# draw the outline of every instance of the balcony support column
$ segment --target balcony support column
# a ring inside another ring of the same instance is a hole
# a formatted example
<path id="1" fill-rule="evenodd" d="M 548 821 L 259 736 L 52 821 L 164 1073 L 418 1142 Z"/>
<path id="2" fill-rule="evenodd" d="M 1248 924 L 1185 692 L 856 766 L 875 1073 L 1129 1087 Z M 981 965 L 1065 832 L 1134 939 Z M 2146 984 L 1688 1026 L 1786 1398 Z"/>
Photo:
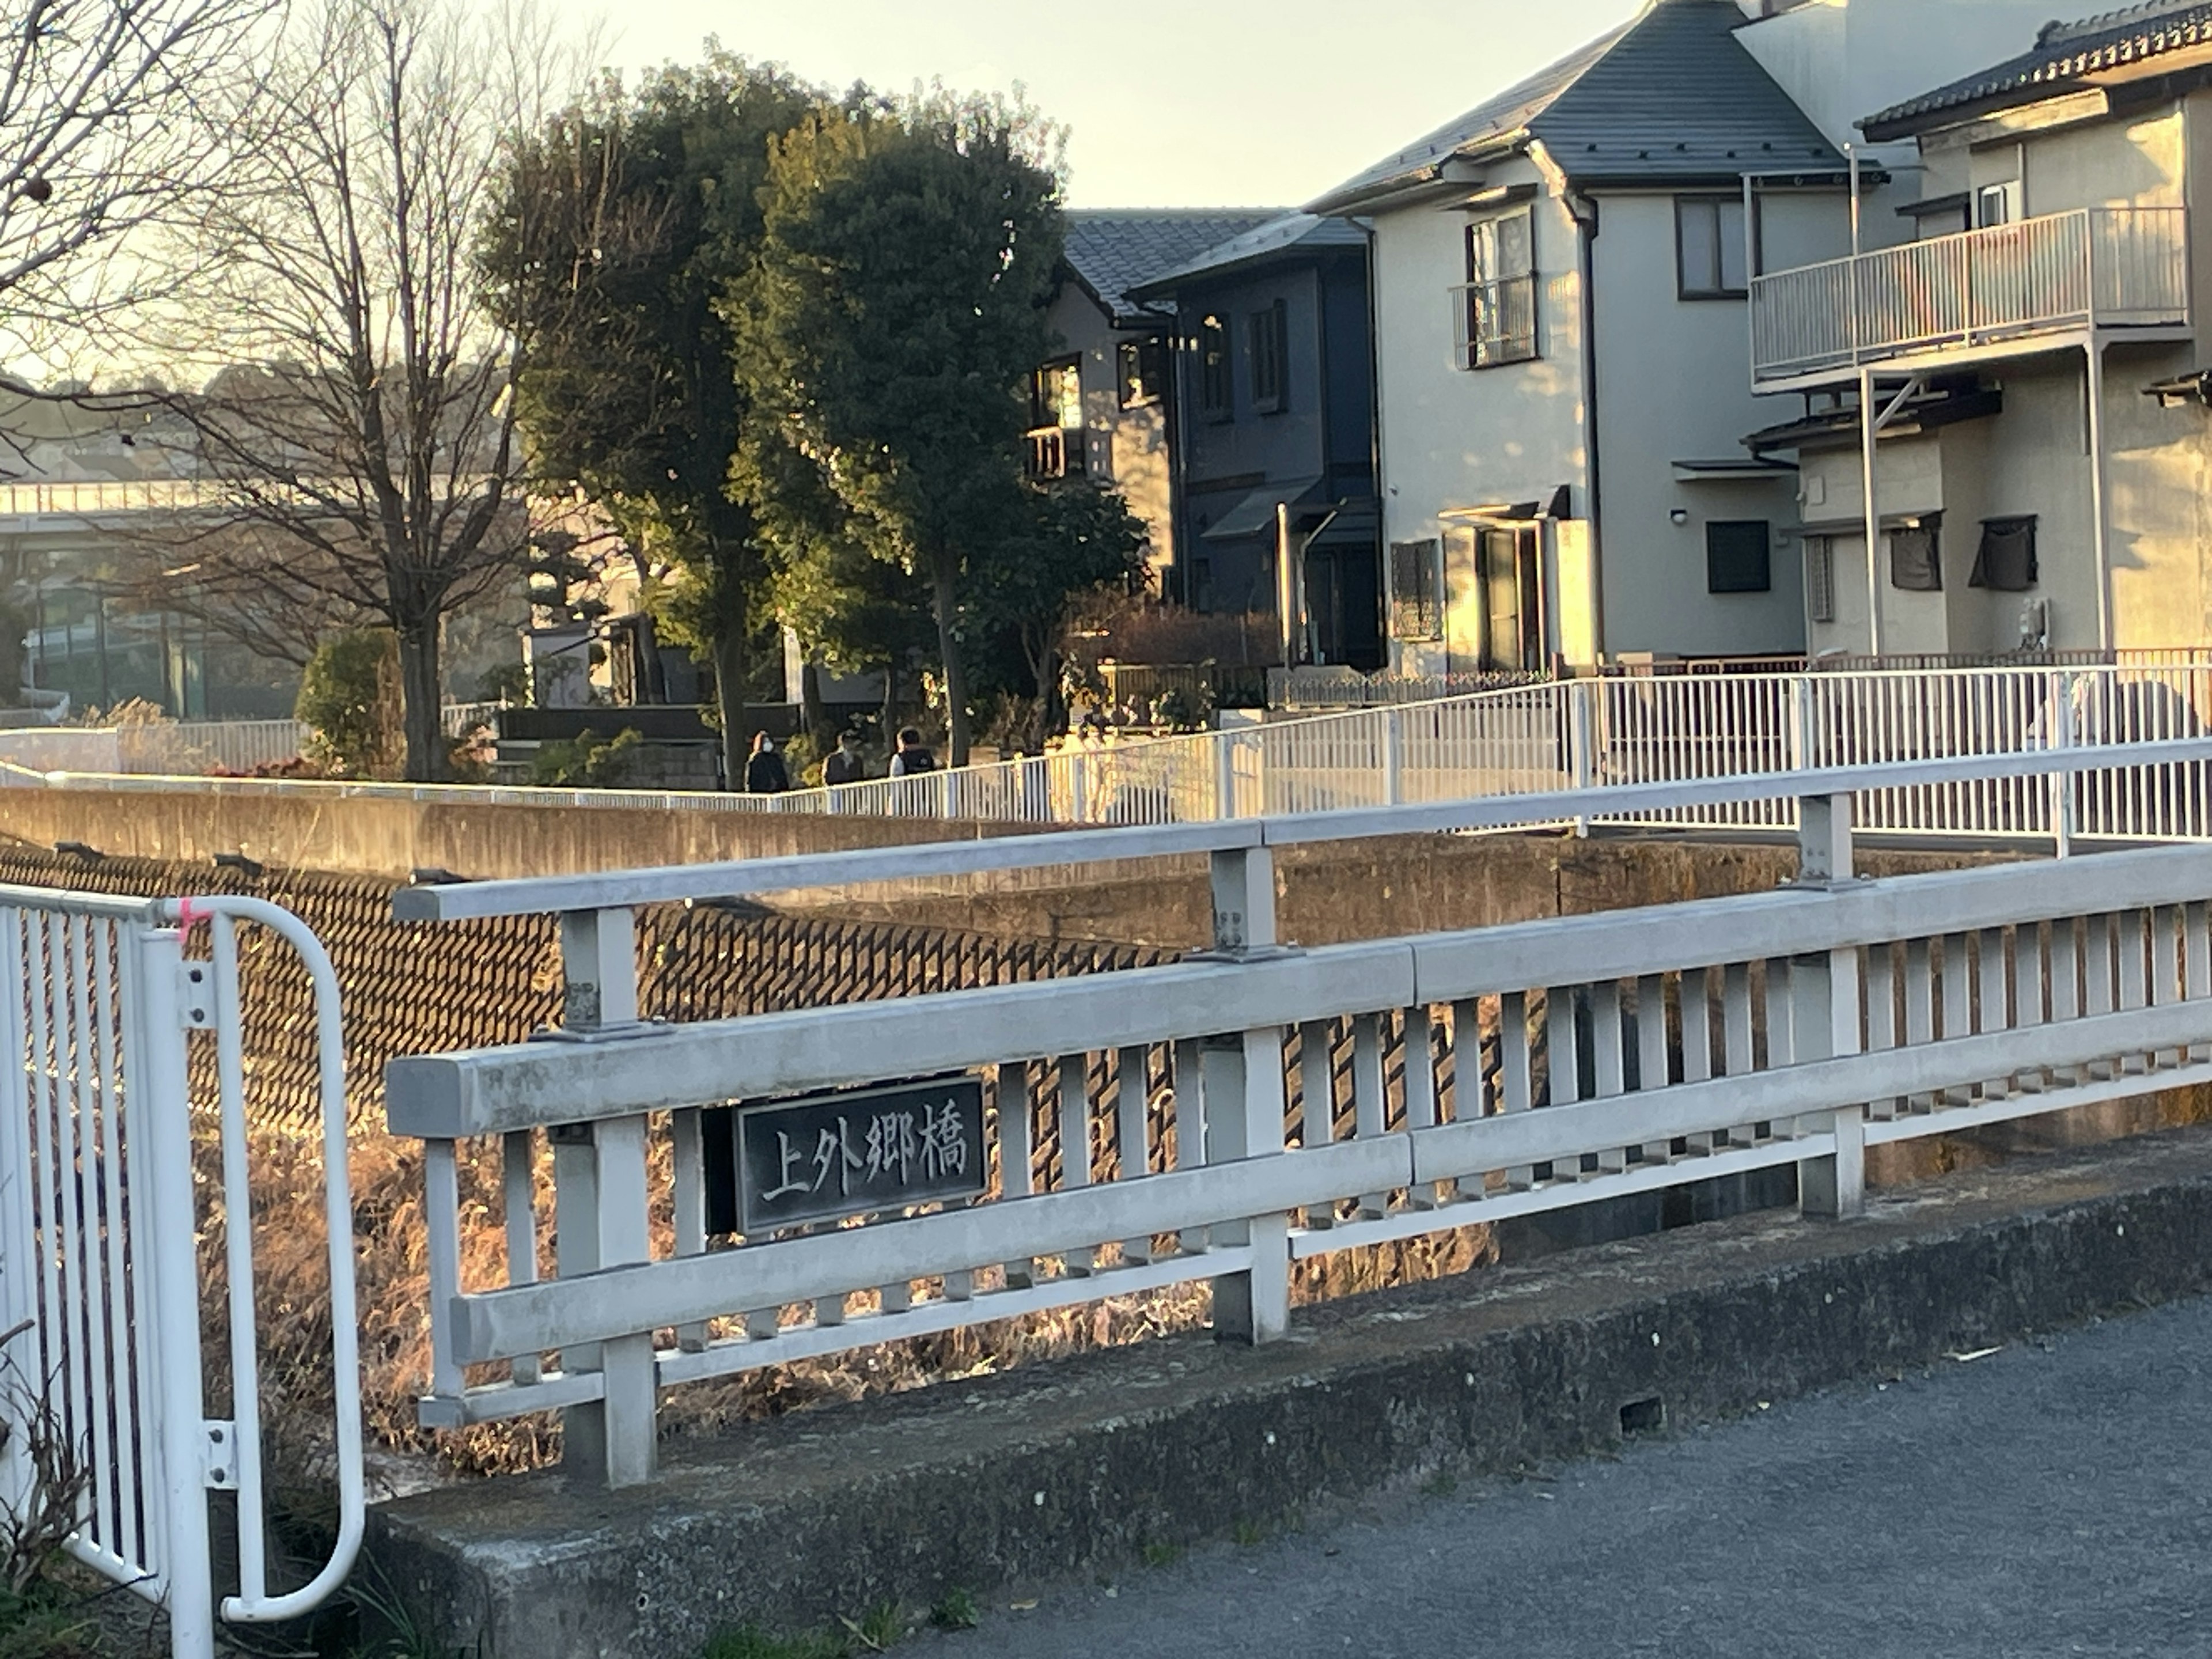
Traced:
<path id="1" fill-rule="evenodd" d="M 1876 483 L 1876 448 L 1880 422 L 1876 415 L 1875 375 L 1871 368 L 1862 366 L 1859 370 L 1859 402 L 1861 418 L 1863 497 L 1869 615 L 1869 655 L 1879 657 L 1882 651 L 1881 586 L 1878 560 L 1880 518 Z"/>
<path id="2" fill-rule="evenodd" d="M 2086 446 L 2088 458 L 2094 555 L 2095 562 L 2098 640 L 2100 649 L 2109 651 L 2115 646 L 2106 506 L 2107 470 L 2102 404 L 2104 396 L 2103 340 L 2093 325 L 2085 342 Z"/>

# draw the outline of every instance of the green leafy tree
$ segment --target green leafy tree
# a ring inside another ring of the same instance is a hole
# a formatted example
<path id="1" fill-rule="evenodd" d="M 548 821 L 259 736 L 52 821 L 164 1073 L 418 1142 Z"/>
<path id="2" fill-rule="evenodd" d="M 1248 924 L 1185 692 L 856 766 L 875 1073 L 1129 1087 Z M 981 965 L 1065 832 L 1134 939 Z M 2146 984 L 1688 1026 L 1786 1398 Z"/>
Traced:
<path id="1" fill-rule="evenodd" d="M 545 481 L 581 489 L 607 512 L 634 546 L 648 546 L 682 575 L 672 585 L 686 630 L 714 663 L 727 775 L 740 776 L 749 731 L 743 710 L 749 684 L 753 596 L 766 571 L 753 507 L 725 488 L 730 461 L 755 413 L 731 362 L 732 331 L 713 301 L 755 263 L 763 232 L 760 198 L 773 139 L 809 117 L 823 94 L 781 71 L 714 49 L 702 65 L 662 69 L 631 94 L 611 81 L 514 149 L 505 185 L 507 205 L 483 259 L 515 330 L 530 331 L 537 349 L 518 378 L 522 416 Z"/>
<path id="2" fill-rule="evenodd" d="M 963 580 L 970 557 L 1013 510 L 1026 413 L 1018 391 L 1023 378 L 1052 348 L 1045 316 L 1063 240 L 1055 157 L 1058 132 L 1026 107 L 991 98 L 958 98 L 940 89 L 890 106 L 859 101 L 814 114 L 775 143 L 763 198 L 765 232 L 756 271 L 732 285 L 722 313 L 741 337 L 738 369 L 759 403 L 781 399 L 782 430 L 849 510 L 860 539 L 873 553 L 927 580 L 947 700 L 953 763 L 964 763 L 969 745 L 968 679 L 963 659 Z"/>
<path id="3" fill-rule="evenodd" d="M 971 613 L 978 624 L 1003 630 L 1015 640 L 1032 680 L 1048 732 L 1060 727 L 1060 659 L 1073 598 L 1103 586 L 1127 587 L 1142 579 L 1147 532 L 1118 491 L 1073 482 L 1053 489 L 1022 488 L 1002 532 L 981 548 L 970 570 Z"/>

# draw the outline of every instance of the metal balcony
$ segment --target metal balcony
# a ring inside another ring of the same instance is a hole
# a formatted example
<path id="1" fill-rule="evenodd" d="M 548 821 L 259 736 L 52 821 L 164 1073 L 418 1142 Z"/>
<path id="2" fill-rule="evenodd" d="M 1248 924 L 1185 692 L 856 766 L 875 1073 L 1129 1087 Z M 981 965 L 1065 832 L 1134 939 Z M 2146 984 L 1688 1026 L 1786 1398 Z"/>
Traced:
<path id="1" fill-rule="evenodd" d="M 2105 329 L 2183 330 L 2190 325 L 2186 210 L 2179 207 L 2081 210 L 1934 238 L 1755 278 L 1751 291 L 1753 380 L 1758 390 L 1817 384 L 1869 364 L 1926 358 L 1913 368 L 1939 367 L 1945 356 L 1990 356 Z"/>

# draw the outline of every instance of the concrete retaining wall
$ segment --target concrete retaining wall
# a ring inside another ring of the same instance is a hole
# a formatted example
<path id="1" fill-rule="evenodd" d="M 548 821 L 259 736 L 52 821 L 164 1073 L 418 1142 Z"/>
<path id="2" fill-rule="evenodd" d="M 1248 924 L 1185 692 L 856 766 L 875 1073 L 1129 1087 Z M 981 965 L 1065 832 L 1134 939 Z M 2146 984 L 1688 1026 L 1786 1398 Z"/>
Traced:
<path id="1" fill-rule="evenodd" d="M 371 1555 L 408 1605 L 432 1614 L 435 1639 L 497 1659 L 682 1659 L 715 1629 L 750 1620 L 785 1630 L 823 1625 L 886 1599 L 924 1607 L 955 1584 L 976 1592 L 1132 1566 L 1146 1549 L 1273 1523 L 1444 1469 L 1503 1474 L 1617 1445 L 1626 1406 L 1655 1401 L 1672 1427 L 1724 1417 L 1860 1376 L 1892 1374 L 2112 1310 L 2203 1292 L 2212 1282 L 2212 1131 L 2191 1130 L 1965 1177 L 1881 1204 L 1863 1222 L 1811 1224 L 1770 1212 L 1301 1312 L 1294 1340 L 1255 1352 L 1185 1337 L 763 1424 L 725 1442 L 670 1444 L 660 1484 L 611 1495 L 547 1474 L 456 1488 L 380 1506 L 371 1522 Z"/>

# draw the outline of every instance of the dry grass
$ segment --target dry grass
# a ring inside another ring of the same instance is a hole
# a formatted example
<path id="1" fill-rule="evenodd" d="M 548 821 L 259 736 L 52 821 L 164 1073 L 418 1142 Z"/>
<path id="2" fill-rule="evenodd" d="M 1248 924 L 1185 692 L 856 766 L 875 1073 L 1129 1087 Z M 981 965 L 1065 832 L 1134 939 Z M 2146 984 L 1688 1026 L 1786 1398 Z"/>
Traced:
<path id="1" fill-rule="evenodd" d="M 429 1353 L 420 1143 L 364 1133 L 351 1146 L 365 1425 L 372 1446 L 434 1456 L 452 1474 L 478 1475 L 534 1468 L 558 1460 L 561 1431 L 550 1413 L 434 1435 L 416 1425 L 415 1403 L 427 1380 Z M 1203 1328 L 1210 1316 L 1210 1291 L 1202 1282 L 802 1361 L 670 1391 L 662 1416 L 670 1434 L 704 1433 L 836 1401 L 857 1400 Z M 320 1149 L 290 1132 L 262 1131 L 252 1138 L 257 1290 L 272 1491 L 295 1513 L 313 1514 L 326 1488 L 331 1415 L 330 1318 Z M 1422 1240 L 1342 1252 L 1301 1265 L 1292 1283 L 1297 1304 L 1461 1273 L 1493 1259 L 1488 1230 L 1475 1226 Z M 461 1164 L 465 1284 L 481 1286 L 506 1281 L 496 1164 L 488 1147 Z M 210 1195 L 201 1252 L 210 1285 L 222 1283 L 222 1212 L 215 1152 L 204 1139 L 202 1187 Z M 226 1340 L 214 1310 L 206 1334 L 211 1363 Z M 655 1220 L 657 1253 L 668 1249 L 671 1231 L 665 1205 Z M 665 1158 L 665 1136 L 655 1136 L 656 1157 Z M 210 1363 L 211 1386 L 228 1366 Z"/>

